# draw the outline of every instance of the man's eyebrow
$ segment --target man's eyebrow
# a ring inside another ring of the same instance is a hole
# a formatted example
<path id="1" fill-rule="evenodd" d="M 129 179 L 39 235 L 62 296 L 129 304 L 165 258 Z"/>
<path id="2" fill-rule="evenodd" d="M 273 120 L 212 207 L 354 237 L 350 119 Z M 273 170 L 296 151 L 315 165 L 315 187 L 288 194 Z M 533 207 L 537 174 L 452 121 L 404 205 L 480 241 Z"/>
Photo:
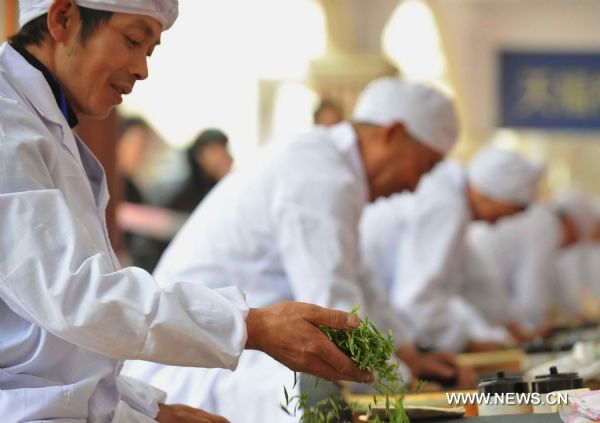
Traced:
<path id="1" fill-rule="evenodd" d="M 145 34 L 146 37 L 151 39 L 155 38 L 155 36 L 154 32 L 150 26 L 144 20 L 140 19 L 135 21 L 134 25 L 135 25 L 141 28 Z M 160 37 L 155 45 L 160 45 Z"/>

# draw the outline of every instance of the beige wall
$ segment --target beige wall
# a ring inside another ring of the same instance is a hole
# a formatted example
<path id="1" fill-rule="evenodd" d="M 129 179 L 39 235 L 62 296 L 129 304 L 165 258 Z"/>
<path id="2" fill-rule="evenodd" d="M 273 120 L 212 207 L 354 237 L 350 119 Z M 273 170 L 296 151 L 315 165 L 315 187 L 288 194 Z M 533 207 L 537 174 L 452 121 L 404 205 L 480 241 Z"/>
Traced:
<path id="1" fill-rule="evenodd" d="M 3 0 L 0 4 L 0 42 L 4 41 L 6 37 L 6 15 L 7 1 Z"/>
<path id="2" fill-rule="evenodd" d="M 459 96 L 461 116 L 464 124 L 464 137 L 457 154 L 466 159 L 480 144 L 489 140 L 497 128 L 497 53 L 503 49 L 564 50 L 588 50 L 600 53 L 600 0 L 427 0 L 435 14 L 442 36 L 445 50 L 448 56 L 450 78 Z M 549 189 L 559 189 L 571 183 L 590 193 L 600 194 L 600 166 L 596 165 L 600 157 L 600 132 L 578 132 L 516 131 L 519 146 L 528 153 L 548 159 L 550 166 L 546 183 Z"/>

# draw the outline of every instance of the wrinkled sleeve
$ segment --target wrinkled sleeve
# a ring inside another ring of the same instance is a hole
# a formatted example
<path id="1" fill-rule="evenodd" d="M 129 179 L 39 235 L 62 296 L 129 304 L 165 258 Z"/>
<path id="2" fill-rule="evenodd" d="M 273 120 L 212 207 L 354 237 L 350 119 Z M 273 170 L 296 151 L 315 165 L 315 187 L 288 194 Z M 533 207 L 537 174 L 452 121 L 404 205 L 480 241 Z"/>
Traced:
<path id="1" fill-rule="evenodd" d="M 586 315 L 586 307 L 590 302 L 589 298 L 594 298 L 593 294 L 586 285 L 586 277 L 592 278 L 586 274 L 587 267 L 588 245 L 576 245 L 561 251 L 557 253 L 556 268 L 557 266 L 556 289 L 556 301 L 559 308 L 569 313 L 571 317 L 578 318 Z"/>
<path id="2" fill-rule="evenodd" d="M 409 315 L 415 335 L 421 343 L 436 348 L 460 351 L 468 341 L 467 329 L 463 327 L 451 331 L 457 319 L 448 303 L 448 298 L 454 292 L 458 277 L 464 244 L 464 236 L 469 217 L 463 204 L 445 193 L 429 190 L 421 190 L 416 193 L 415 207 L 408 212 L 406 229 L 401 240 L 391 290 L 390 299 L 396 310 L 403 311 Z"/>
<path id="3" fill-rule="evenodd" d="M 248 311 L 243 295 L 235 288 L 212 290 L 193 284 L 178 283 L 162 291 L 147 272 L 133 267 L 115 270 L 110 257 L 111 251 L 100 247 L 52 179 L 52 168 L 61 165 L 62 146 L 49 140 L 49 135 L 45 128 L 25 110 L 16 105 L 2 106 L 0 113 L 0 251 L 0 297 L 16 313 L 59 337 L 77 345 L 115 359 L 140 359 L 176 365 L 214 367 L 235 367 L 246 340 L 245 318 Z"/>
<path id="4" fill-rule="evenodd" d="M 555 293 L 557 280 L 556 269 L 556 255 L 560 247 L 561 239 L 560 227 L 557 219 L 552 212 L 541 208 L 528 216 L 521 224 L 520 251 L 515 268 L 511 276 L 511 282 L 516 302 L 524 317 L 526 327 L 533 329 L 542 323 L 547 318 L 553 304 L 552 297 Z"/>
<path id="5" fill-rule="evenodd" d="M 345 183 L 333 178 L 329 180 L 321 180 L 313 184 L 308 183 L 296 184 L 292 181 L 286 184 L 279 194 L 274 206 L 274 212 L 278 247 L 285 270 L 293 290 L 295 299 L 341 310 L 349 311 L 356 305 L 360 305 L 360 315 L 368 314 L 370 319 L 383 331 L 391 331 L 398 345 L 406 343 L 410 338 L 405 324 L 397 317 L 380 289 L 372 278 L 365 278 L 362 269 L 359 252 L 358 227 L 363 205 L 352 192 L 354 188 L 350 182 Z"/>
<path id="6" fill-rule="evenodd" d="M 452 315 L 456 316 L 456 320 L 451 330 L 455 330 L 458 328 L 466 328 L 470 340 L 505 343 L 510 341 L 511 337 L 508 331 L 502 326 L 492 324 L 484 318 L 478 309 L 477 309 L 462 296 L 454 296 L 449 300 L 452 311 Z"/>
<path id="7" fill-rule="evenodd" d="M 129 407 L 144 415 L 155 418 L 158 414 L 159 410 L 159 405 L 165 402 L 167 394 L 163 391 L 137 379 L 122 375 L 117 378 L 117 383 L 119 387 L 119 391 L 121 395 L 121 399 L 127 403 Z"/>
<path id="8" fill-rule="evenodd" d="M 462 296 L 482 314 L 489 323 L 496 325 L 504 325 L 509 323 L 515 319 L 518 314 L 511 303 L 509 293 L 504 289 L 505 285 L 493 269 L 493 266 L 487 265 L 486 261 L 481 250 L 486 248 L 482 245 L 476 245 L 474 241 L 468 243 L 465 260 L 463 268 L 464 284 L 461 292 Z"/>

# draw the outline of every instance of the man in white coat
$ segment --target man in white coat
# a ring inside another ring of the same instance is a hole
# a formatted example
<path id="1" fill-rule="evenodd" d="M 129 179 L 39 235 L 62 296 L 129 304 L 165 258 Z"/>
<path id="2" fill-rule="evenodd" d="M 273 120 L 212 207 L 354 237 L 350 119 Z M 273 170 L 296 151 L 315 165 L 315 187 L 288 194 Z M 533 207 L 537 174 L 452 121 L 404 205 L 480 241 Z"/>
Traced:
<path id="1" fill-rule="evenodd" d="M 161 290 L 149 274 L 137 268 L 121 268 L 110 245 L 104 216 L 108 195 L 102 166 L 72 130 L 78 115 L 104 117 L 136 83 L 148 75 L 146 60 L 160 40 L 161 32 L 172 25 L 177 15 L 177 0 L 24 0 L 20 2 L 21 31 L 0 47 L 0 258 L 0 421 L 5 422 L 50 421 L 60 423 L 107 422 L 223 422 L 222 418 L 187 407 L 160 405 L 166 394 L 143 383 L 119 375 L 123 359 L 142 359 L 178 365 L 234 368 L 244 347 L 260 349 L 292 367 L 334 379 L 364 380 L 370 376 L 356 369 L 348 357 L 332 345 L 314 325 L 327 324 L 349 330 L 359 323 L 349 314 L 306 304 L 284 302 L 265 309 L 250 309 L 238 288 L 209 289 L 199 284 L 175 283 Z"/>
<path id="2" fill-rule="evenodd" d="M 155 272 L 158 281 L 167 285 L 173 280 L 204 281 L 220 286 L 238 285 L 246 293 L 249 304 L 259 306 L 287 299 L 301 300 L 348 310 L 357 304 L 382 331 L 391 330 L 397 342 L 397 354 L 408 366 L 415 377 L 450 378 L 457 375 L 459 383 L 473 383 L 468 372 L 460 370 L 449 354 L 422 355 L 417 352 L 405 323 L 391 308 L 387 299 L 370 278 L 364 278 L 359 250 L 358 227 L 360 216 L 365 205 L 379 197 L 416 187 L 420 176 L 429 171 L 455 143 L 458 130 L 453 104 L 444 94 L 427 86 L 405 82 L 395 78 L 383 78 L 372 82 L 358 98 L 353 123 L 345 122 L 329 128 L 320 126 L 275 150 L 266 153 L 256 166 L 235 172 L 224 179 L 195 211 L 163 256 Z M 262 354 L 245 354 L 235 374 L 199 372 L 153 366 L 135 365 L 129 370 L 134 374 L 177 391 L 176 399 L 205 407 L 236 421 L 287 421 L 278 406 L 283 386 L 293 379 L 291 374 Z M 239 389 L 249 380 L 262 381 L 253 396 Z M 212 392 L 199 393 L 198 380 L 213 380 Z M 219 393 L 227 393 L 228 397 L 219 402 Z"/>
<path id="3" fill-rule="evenodd" d="M 506 220 L 493 227 L 479 225 L 471 228 L 468 239 L 469 248 L 476 253 L 486 270 L 489 290 L 493 292 L 494 304 L 484 300 L 474 302 L 480 310 L 494 310 L 486 316 L 491 322 L 500 324 L 517 323 L 524 335 L 523 340 L 530 340 L 535 336 L 546 336 L 553 325 L 553 320 L 550 314 L 557 305 L 568 303 L 573 299 L 569 297 L 559 298 L 561 291 L 557 260 L 562 251 L 575 245 L 584 233 L 585 213 L 581 213 L 583 204 L 564 197 L 551 205 L 535 204 L 528 209 L 526 213 Z M 574 285 L 565 290 L 576 289 Z M 578 295 L 571 291 L 568 295 Z"/>
<path id="4" fill-rule="evenodd" d="M 366 209 L 361 222 L 361 239 L 363 255 L 368 266 L 382 284 L 396 310 L 410 317 L 413 334 L 423 345 L 430 348 L 457 351 L 499 348 L 498 342 L 483 342 L 468 331 L 478 323 L 473 322 L 473 311 L 460 304 L 463 280 L 461 271 L 465 258 L 466 230 L 472 220 L 482 220 L 492 223 L 499 219 L 522 211 L 534 197 L 541 168 L 514 153 L 494 146 L 485 147 L 466 168 L 451 160 L 444 161 L 422 180 L 414 194 L 403 194 L 379 201 Z M 484 341 L 498 341 L 496 337 Z"/>

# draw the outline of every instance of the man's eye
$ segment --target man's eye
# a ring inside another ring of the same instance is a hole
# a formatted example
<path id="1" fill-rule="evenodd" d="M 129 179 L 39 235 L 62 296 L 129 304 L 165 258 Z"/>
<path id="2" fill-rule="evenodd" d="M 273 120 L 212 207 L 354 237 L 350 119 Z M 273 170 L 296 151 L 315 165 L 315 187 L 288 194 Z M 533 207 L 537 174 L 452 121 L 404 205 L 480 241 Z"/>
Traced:
<path id="1" fill-rule="evenodd" d="M 131 46 L 135 48 L 141 47 L 141 42 L 138 41 L 128 36 L 125 37 L 130 45 Z"/>

